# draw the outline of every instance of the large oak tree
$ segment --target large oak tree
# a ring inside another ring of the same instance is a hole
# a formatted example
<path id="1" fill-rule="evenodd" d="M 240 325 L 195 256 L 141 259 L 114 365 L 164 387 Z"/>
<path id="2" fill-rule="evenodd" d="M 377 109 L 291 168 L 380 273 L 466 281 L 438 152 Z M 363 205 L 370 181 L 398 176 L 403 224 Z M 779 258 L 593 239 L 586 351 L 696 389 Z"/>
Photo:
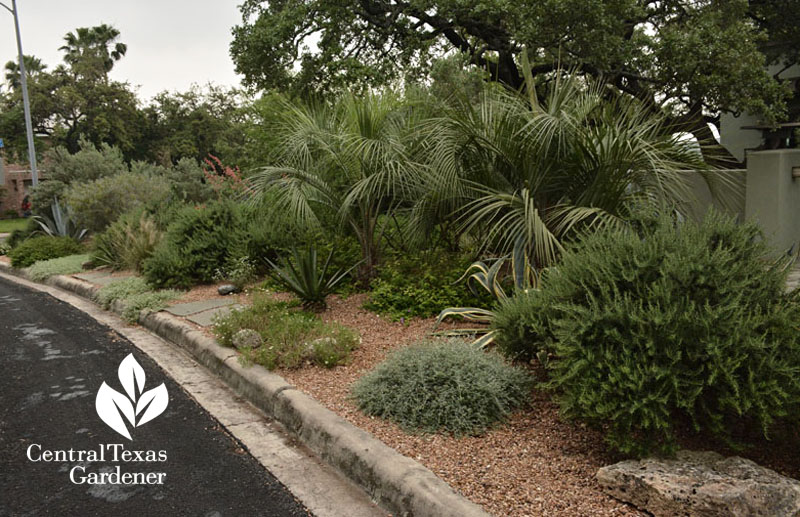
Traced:
<path id="1" fill-rule="evenodd" d="M 788 88 L 766 72 L 765 65 L 787 57 L 797 59 L 800 37 L 800 0 L 396 0 L 246 0 L 242 5 L 243 23 L 233 29 L 232 56 L 246 83 L 256 88 L 320 92 L 373 87 L 411 77 L 426 77 L 434 60 L 454 50 L 464 56 L 468 63 L 485 70 L 489 76 L 513 89 L 524 87 L 521 53 L 526 52 L 535 83 L 540 84 L 558 68 L 572 69 L 601 80 L 652 105 L 669 110 L 674 122 L 703 140 L 712 138 L 707 123 L 718 124 L 720 112 L 753 112 L 770 122 L 784 118 Z"/>

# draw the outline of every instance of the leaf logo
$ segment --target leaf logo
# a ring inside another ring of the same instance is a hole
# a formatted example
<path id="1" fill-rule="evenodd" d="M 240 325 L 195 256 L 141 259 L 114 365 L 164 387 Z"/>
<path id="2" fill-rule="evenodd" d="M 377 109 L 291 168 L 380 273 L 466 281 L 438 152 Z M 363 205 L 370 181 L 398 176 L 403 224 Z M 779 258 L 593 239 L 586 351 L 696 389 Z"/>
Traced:
<path id="1" fill-rule="evenodd" d="M 167 408 L 169 397 L 164 383 L 148 391 L 144 392 L 145 378 L 145 372 L 133 356 L 129 353 L 120 364 L 118 371 L 119 380 L 126 394 L 120 393 L 103 382 L 97 394 L 96 401 L 96 410 L 101 419 L 111 428 L 128 439 L 132 439 L 125 420 L 134 428 L 142 425 L 152 420 L 161 414 Z"/>

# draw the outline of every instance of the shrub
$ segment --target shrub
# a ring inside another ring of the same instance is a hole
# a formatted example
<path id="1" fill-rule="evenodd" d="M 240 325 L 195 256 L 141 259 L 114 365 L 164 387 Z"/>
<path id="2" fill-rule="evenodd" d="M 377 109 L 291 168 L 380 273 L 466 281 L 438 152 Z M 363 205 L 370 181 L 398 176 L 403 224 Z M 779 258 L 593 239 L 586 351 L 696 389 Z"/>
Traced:
<path id="1" fill-rule="evenodd" d="M 181 202 L 194 203 L 204 203 L 213 198 L 215 194 L 210 184 L 205 181 L 205 177 L 203 169 L 196 161 L 190 158 L 182 158 L 174 167 L 167 172 L 166 176 L 169 182 L 171 191 L 173 198 Z"/>
<path id="2" fill-rule="evenodd" d="M 154 251 L 152 256 L 143 263 L 143 271 L 146 279 L 153 286 L 161 288 L 174 287 L 182 287 L 187 288 L 197 283 L 212 283 L 216 269 L 228 259 L 232 249 L 240 238 L 242 223 L 234 204 L 227 202 L 219 202 L 204 207 L 186 208 L 179 213 L 168 229 L 164 238 Z"/>
<path id="3" fill-rule="evenodd" d="M 296 232 L 292 221 L 278 213 L 271 213 L 263 206 L 252 206 L 248 204 L 236 206 L 244 225 L 244 231 L 239 234 L 239 239 L 236 243 L 232 252 L 233 257 L 250 257 L 254 262 L 259 272 L 263 273 L 269 269 L 265 259 L 276 260 L 279 254 L 289 250 L 299 242 L 306 240 Z"/>
<path id="4" fill-rule="evenodd" d="M 79 243 L 68 237 L 39 236 L 27 239 L 12 250 L 9 254 L 13 268 L 22 268 L 30 266 L 36 262 L 80 253 L 83 250 Z"/>
<path id="5" fill-rule="evenodd" d="M 109 226 L 107 230 L 95 237 L 93 245 L 93 261 L 99 264 L 110 266 L 115 269 L 132 269 L 140 272 L 144 261 L 152 255 L 163 236 L 152 216 L 140 209 L 136 209 L 125 214 Z"/>
<path id="6" fill-rule="evenodd" d="M 85 254 L 73 255 L 36 262 L 29 268 L 28 273 L 29 277 L 35 281 L 43 281 L 51 276 L 58 275 L 64 275 L 78 273 L 82 272 L 82 264 L 89 260 L 90 256 Z"/>
<path id="7" fill-rule="evenodd" d="M 71 155 L 65 147 L 57 147 L 47 152 L 47 156 L 49 163 L 49 179 L 67 184 L 74 182 L 81 183 L 92 181 L 102 177 L 111 176 L 128 170 L 121 151 L 117 148 L 104 143 L 97 147 L 87 140 L 81 140 L 79 151 Z"/>
<path id="8" fill-rule="evenodd" d="M 308 360 L 322 367 L 331 367 L 348 362 L 351 351 L 358 347 L 359 339 L 356 333 L 350 329 L 338 324 L 326 324 L 313 314 L 294 309 L 290 304 L 274 301 L 265 297 L 255 298 L 252 306 L 232 312 L 227 315 L 216 319 L 213 330 L 222 345 L 233 346 L 233 336 L 242 329 L 252 329 L 259 333 L 264 344 L 257 348 L 245 348 L 241 350 L 245 361 L 252 361 L 271 369 L 278 367 L 296 368 Z"/>
<path id="9" fill-rule="evenodd" d="M 461 306 L 489 306 L 492 300 L 487 297 L 479 297 L 470 292 L 464 282 L 457 282 L 467 268 L 470 262 L 466 257 L 449 255 L 443 253 L 419 257 L 409 257 L 387 261 L 381 269 L 378 278 L 371 283 L 371 293 L 369 301 L 364 306 L 369 310 L 390 316 L 395 320 L 405 317 L 429 317 L 437 314 L 446 307 Z"/>
<path id="10" fill-rule="evenodd" d="M 55 198 L 62 199 L 68 188 L 67 184 L 58 180 L 49 179 L 39 182 L 36 186 L 31 189 L 30 193 L 31 211 L 34 216 L 51 216 L 51 206 Z"/>
<path id="11" fill-rule="evenodd" d="M 609 443 L 621 452 L 642 454 L 674 451 L 676 429 L 687 423 L 696 431 L 731 441 L 730 429 L 759 431 L 766 435 L 778 418 L 798 414 L 800 396 L 800 334 L 800 296 L 783 293 L 786 272 L 765 262 L 766 249 L 754 224 L 737 225 L 734 221 L 711 213 L 702 225 L 687 223 L 677 227 L 668 220 L 641 226 L 641 232 L 604 231 L 587 237 L 563 258 L 563 263 L 544 277 L 540 290 L 518 296 L 501 306 L 495 319 L 496 341 L 510 355 L 529 357 L 542 348 L 552 353 L 549 386 L 558 391 L 561 406 L 565 414 L 607 426 Z"/>
<path id="12" fill-rule="evenodd" d="M 125 305 L 122 316 L 126 321 L 133 323 L 137 322 L 140 312 L 145 309 L 152 311 L 157 311 L 166 307 L 168 302 L 181 296 L 180 292 L 172 290 L 161 290 L 157 291 L 145 292 L 128 296 L 122 299 Z"/>
<path id="13" fill-rule="evenodd" d="M 458 435 L 478 435 L 505 419 L 517 408 L 521 407 L 530 395 L 531 379 L 526 371 L 507 365 L 498 354 L 482 352 L 461 339 L 442 342 L 426 342 L 397 351 L 356 383 L 351 391 L 359 408 L 367 414 L 392 420 L 407 431 L 446 432 Z"/>
<path id="14" fill-rule="evenodd" d="M 139 277 L 129 277 L 114 281 L 100 288 L 95 295 L 95 301 L 100 304 L 103 308 L 108 309 L 115 300 L 129 298 L 136 295 L 151 291 L 145 280 Z"/>
<path id="15" fill-rule="evenodd" d="M 247 256 L 229 259 L 223 267 L 216 270 L 214 279 L 221 282 L 229 282 L 241 291 L 248 284 L 256 279 L 256 267 L 252 260 Z"/>
<path id="16" fill-rule="evenodd" d="M 17 229 L 12 232 L 6 241 L 9 248 L 13 249 L 30 237 L 39 233 L 39 226 L 35 219 L 29 218 L 24 229 Z"/>
<path id="17" fill-rule="evenodd" d="M 163 202 L 168 194 L 168 185 L 161 179 L 154 176 L 126 172 L 113 176 L 105 177 L 86 183 L 76 183 L 67 190 L 65 197 L 68 204 L 72 209 L 78 222 L 83 226 L 94 232 L 102 231 L 123 214 L 148 203 L 156 203 Z"/>

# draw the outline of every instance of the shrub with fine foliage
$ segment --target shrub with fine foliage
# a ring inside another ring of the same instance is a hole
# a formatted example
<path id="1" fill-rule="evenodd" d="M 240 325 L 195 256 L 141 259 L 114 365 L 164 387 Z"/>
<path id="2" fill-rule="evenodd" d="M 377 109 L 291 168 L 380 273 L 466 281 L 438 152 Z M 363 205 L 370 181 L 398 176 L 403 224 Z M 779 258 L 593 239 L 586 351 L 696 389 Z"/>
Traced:
<path id="1" fill-rule="evenodd" d="M 144 276 L 152 286 L 161 288 L 174 287 L 187 288 L 198 283 L 208 283 L 213 281 L 217 269 L 224 264 L 241 238 L 242 223 L 236 206 L 229 202 L 219 202 L 203 207 L 188 207 L 180 212 L 168 228 L 165 237 L 155 249 L 152 256 L 143 263 Z"/>
<path id="2" fill-rule="evenodd" d="M 106 231 L 95 236 L 93 244 L 93 259 L 97 264 L 108 265 L 115 269 L 132 269 L 140 272 L 143 262 L 150 257 L 163 236 L 153 217 L 140 209 L 124 214 L 108 227 Z"/>
<path id="3" fill-rule="evenodd" d="M 73 184 L 66 192 L 65 197 L 67 204 L 71 207 L 80 226 L 96 232 L 102 231 L 106 228 L 123 214 L 148 203 L 156 205 L 165 200 L 169 192 L 169 186 L 162 178 L 148 174 L 139 174 L 132 172 L 125 172 L 120 174 L 100 178 L 90 182 Z"/>
<path id="4" fill-rule="evenodd" d="M 12 250 L 9 254 L 13 268 L 22 268 L 30 266 L 36 262 L 46 260 L 77 254 L 82 251 L 81 245 L 73 239 L 68 237 L 39 236 L 30 238 L 24 241 Z"/>
<path id="5" fill-rule="evenodd" d="M 497 354 L 480 351 L 461 340 L 452 340 L 445 342 L 427 342 L 397 351 L 354 385 L 353 396 L 360 409 L 369 415 L 392 420 L 408 431 L 445 432 L 461 435 L 478 435 L 509 416 L 514 410 L 522 406 L 530 395 L 531 379 L 527 372 L 509 365 Z"/>
<path id="6" fill-rule="evenodd" d="M 151 291 L 145 280 L 139 277 L 129 277 L 114 281 L 100 288 L 95 295 L 95 301 L 100 304 L 103 308 L 108 309 L 115 300 L 127 298 Z"/>
<path id="7" fill-rule="evenodd" d="M 512 299 L 499 308 L 494 322 L 499 346 L 512 356 L 529 358 L 542 349 L 551 353 L 549 386 L 557 391 L 564 413 L 607 426 L 609 444 L 625 453 L 673 452 L 676 429 L 685 423 L 697 430 L 729 441 L 731 429 L 759 431 L 766 435 L 778 418 L 798 415 L 800 400 L 800 293 L 784 294 L 785 273 L 782 267 L 771 266 L 757 227 L 710 214 L 702 225 L 687 223 L 676 226 L 669 220 L 659 220 L 639 231 L 605 231 L 586 237 L 580 245 L 565 255 L 561 264 L 546 275 L 539 291 L 526 292 Z"/>
<path id="8" fill-rule="evenodd" d="M 43 281 L 52 276 L 57 275 L 66 275 L 82 272 L 82 264 L 89 260 L 89 255 L 83 254 L 81 255 L 73 255 L 41 261 L 34 263 L 28 271 L 29 277 L 35 281 Z"/>

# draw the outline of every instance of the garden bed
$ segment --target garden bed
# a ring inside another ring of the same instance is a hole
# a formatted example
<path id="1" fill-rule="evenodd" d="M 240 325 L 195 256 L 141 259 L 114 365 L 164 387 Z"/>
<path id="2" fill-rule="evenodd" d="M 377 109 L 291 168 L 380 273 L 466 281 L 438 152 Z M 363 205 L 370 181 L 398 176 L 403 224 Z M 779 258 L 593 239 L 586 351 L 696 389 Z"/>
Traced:
<path id="1" fill-rule="evenodd" d="M 642 515 L 634 509 L 603 494 L 594 479 L 597 469 L 615 460 L 603 452 L 606 448 L 601 435 L 578 424 L 563 421 L 558 415 L 558 408 L 541 392 L 533 391 L 531 409 L 516 413 L 508 423 L 479 437 L 456 438 L 442 435 L 409 435 L 391 422 L 365 416 L 349 399 L 349 391 L 352 384 L 394 350 L 424 338 L 433 330 L 434 319 L 412 319 L 404 323 L 391 321 L 361 308 L 368 295 L 358 294 L 347 297 L 331 296 L 328 300 L 329 308 L 319 315 L 326 322 L 337 322 L 357 330 L 362 338 L 361 346 L 352 353 L 350 364 L 329 369 L 309 365 L 299 369 L 277 369 L 277 373 L 333 411 L 355 425 L 366 430 L 399 452 L 420 462 L 457 490 L 495 515 L 535 516 L 542 515 Z M 216 296 L 215 288 L 194 288 L 181 301 L 195 301 Z M 287 300 L 286 293 L 276 293 L 276 299 Z M 247 303 L 248 295 L 240 295 L 238 302 Z"/>
<path id="2" fill-rule="evenodd" d="M 367 431 L 399 452 L 421 463 L 469 499 L 495 515 L 643 515 L 637 510 L 602 493 L 594 477 L 597 469 L 621 459 L 608 453 L 602 434 L 579 423 L 564 420 L 547 394 L 537 390 L 532 390 L 530 407 L 514 414 L 508 422 L 481 436 L 457 438 L 443 435 L 415 435 L 406 433 L 393 423 L 364 415 L 350 399 L 350 389 L 353 383 L 385 358 L 392 351 L 409 345 L 429 335 L 434 325 L 434 318 L 392 321 L 364 309 L 368 294 L 356 294 L 347 297 L 329 296 L 327 309 L 319 314 L 323 321 L 339 323 L 358 331 L 362 339 L 361 346 L 353 352 L 349 364 L 328 369 L 308 364 L 301 368 L 275 370 L 289 382 L 353 424 Z M 787 451 L 776 442 L 766 442 L 760 447 L 743 452 L 708 446 L 708 442 L 689 437 L 680 440 L 683 447 L 700 450 L 711 448 L 727 455 L 742 455 L 785 475 L 796 477 L 800 471 L 800 453 Z M 184 303 L 219 298 L 216 284 L 193 288 L 171 304 Z M 247 306 L 253 295 L 246 293 L 233 296 L 236 302 Z M 293 297 L 285 293 L 273 293 L 272 297 L 282 302 Z M 203 329 L 211 336 L 211 327 Z"/>

